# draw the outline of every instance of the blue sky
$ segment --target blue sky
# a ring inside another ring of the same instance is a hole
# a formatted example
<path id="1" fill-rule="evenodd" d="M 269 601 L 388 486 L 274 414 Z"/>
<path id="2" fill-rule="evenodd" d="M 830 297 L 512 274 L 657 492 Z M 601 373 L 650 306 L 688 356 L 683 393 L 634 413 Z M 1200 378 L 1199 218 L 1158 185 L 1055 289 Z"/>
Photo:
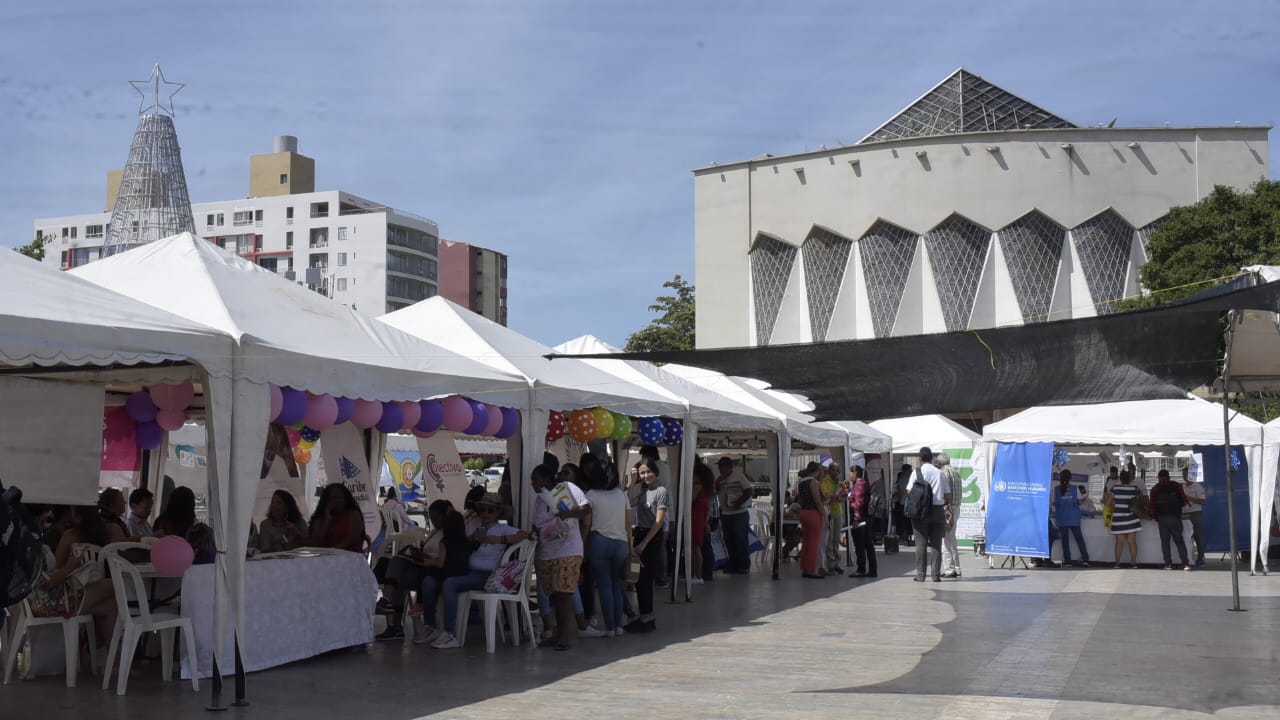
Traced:
<path id="1" fill-rule="evenodd" d="M 105 173 L 123 164 L 136 120 L 137 99 L 126 80 L 142 78 L 158 60 L 170 79 L 189 84 L 174 102 L 192 200 L 227 200 L 247 193 L 247 155 L 269 151 L 274 134 L 299 135 L 302 152 L 317 159 L 317 189 L 340 189 L 436 219 L 444 237 L 494 248 L 510 254 L 510 326 L 551 345 L 589 331 L 617 345 L 651 318 L 646 308 L 673 274 L 693 275 L 693 167 L 856 141 L 960 65 L 1080 125 L 1119 119 L 1119 125 L 1273 124 L 1280 116 L 1279 2 L 1103 2 L 1041 3 L 665 2 L 536 1 L 514 2 L 45 2 L 0 6 L 0 134 L 6 144 L 0 183 L 0 244 L 29 242 L 34 218 L 100 210 L 105 200 Z"/>

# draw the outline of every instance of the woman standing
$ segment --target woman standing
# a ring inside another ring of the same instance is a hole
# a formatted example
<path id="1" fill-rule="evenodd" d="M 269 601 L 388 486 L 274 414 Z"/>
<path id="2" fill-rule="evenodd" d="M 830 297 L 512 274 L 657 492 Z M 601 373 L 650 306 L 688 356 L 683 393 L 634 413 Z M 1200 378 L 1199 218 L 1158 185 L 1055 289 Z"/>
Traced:
<path id="1" fill-rule="evenodd" d="M 802 530 L 801 565 L 802 577 L 813 579 L 824 579 L 825 575 L 819 573 L 818 568 L 822 553 L 823 502 L 820 483 L 816 476 L 815 462 L 805 469 L 806 474 L 797 485 L 797 500 L 800 505 L 799 518 Z"/>
<path id="2" fill-rule="evenodd" d="M 1140 501 L 1141 493 L 1133 483 L 1131 474 L 1126 470 L 1119 473 L 1119 483 L 1113 486 L 1103 502 L 1112 507 L 1112 517 L 1110 531 L 1115 538 L 1114 550 L 1115 568 L 1121 567 L 1123 548 L 1128 547 L 1131 566 L 1137 568 L 1137 543 L 1136 536 L 1141 528 L 1141 521 L 1136 512 L 1136 503 Z"/>
<path id="3" fill-rule="evenodd" d="M 669 505 L 667 489 L 661 485 L 659 464 L 651 458 L 647 457 L 641 460 L 637 467 L 638 488 L 633 536 L 636 552 L 640 555 L 641 569 L 636 588 L 639 617 L 625 626 L 626 632 L 641 633 L 654 631 L 656 627 L 653 611 L 654 589 L 655 579 L 665 576 L 665 549 L 666 545 L 664 527 Z"/>
<path id="4" fill-rule="evenodd" d="M 360 553 L 364 551 L 365 528 L 363 514 L 351 493 L 343 483 L 332 483 L 324 487 L 310 523 L 309 545 L 315 547 L 335 548 Z"/>
<path id="5" fill-rule="evenodd" d="M 692 584 L 702 584 L 704 575 L 703 545 L 706 540 L 711 503 L 716 496 L 715 478 L 709 466 L 698 461 L 693 467 L 693 490 L 694 494 L 691 505 L 691 532 L 690 555 L 692 574 Z"/>
<path id="6" fill-rule="evenodd" d="M 856 569 L 848 577 L 877 577 L 877 561 L 875 553 L 873 532 L 869 508 L 872 490 L 866 479 L 864 469 L 860 466 L 854 466 L 851 473 L 853 479 L 849 499 L 851 532 L 855 555 Z"/>
<path id="7" fill-rule="evenodd" d="M 531 485 L 536 494 L 533 522 L 540 536 L 536 551 L 539 584 L 545 588 L 554 611 L 556 621 L 555 650 L 569 650 L 576 626 L 573 599 L 579 583 L 584 548 L 578 519 L 591 519 L 591 507 L 586 497 L 570 478 L 576 476 L 577 467 L 567 463 L 560 471 L 560 485 L 555 484 L 556 478 L 547 466 L 538 466 L 530 473 Z M 557 491 L 555 498 L 551 491 L 554 487 Z"/>
<path id="8" fill-rule="evenodd" d="M 592 525 L 588 539 L 587 556 L 600 598 L 602 620 L 607 638 L 622 634 L 623 598 L 626 564 L 631 552 L 631 539 L 628 530 L 631 511 L 625 492 L 621 488 L 615 475 L 602 472 L 593 474 L 590 482 L 591 488 L 585 495 L 592 509 Z"/>

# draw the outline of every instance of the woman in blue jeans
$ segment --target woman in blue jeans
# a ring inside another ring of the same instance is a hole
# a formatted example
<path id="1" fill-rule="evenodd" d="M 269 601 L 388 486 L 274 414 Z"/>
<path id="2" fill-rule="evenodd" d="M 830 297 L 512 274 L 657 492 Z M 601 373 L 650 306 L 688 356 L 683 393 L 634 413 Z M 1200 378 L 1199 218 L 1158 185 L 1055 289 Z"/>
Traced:
<path id="1" fill-rule="evenodd" d="M 591 530 L 588 537 L 587 558 L 600 595 L 601 616 L 606 638 L 622 635 L 623 599 L 626 565 L 631 554 L 629 506 L 625 492 L 620 488 L 616 477 L 611 477 L 609 473 L 599 472 L 588 476 L 589 489 L 586 495 L 592 509 Z"/>
<path id="2" fill-rule="evenodd" d="M 464 575 L 446 578 L 443 583 L 442 592 L 444 599 L 444 619 L 442 631 L 431 644 L 432 648 L 445 649 L 462 647 L 456 637 L 459 596 L 464 592 L 482 590 L 488 577 L 498 566 L 507 547 L 527 539 L 530 534 L 511 526 L 498 523 L 498 519 L 502 503 L 498 494 L 488 493 L 475 506 L 480 525 L 470 539 L 478 545 L 469 557 L 469 571 Z"/>

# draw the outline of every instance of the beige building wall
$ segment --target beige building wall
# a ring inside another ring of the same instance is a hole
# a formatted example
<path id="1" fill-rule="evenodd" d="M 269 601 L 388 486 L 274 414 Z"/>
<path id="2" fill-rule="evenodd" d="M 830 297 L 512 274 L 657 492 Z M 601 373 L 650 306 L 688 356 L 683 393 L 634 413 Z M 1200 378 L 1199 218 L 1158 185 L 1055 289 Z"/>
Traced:
<path id="1" fill-rule="evenodd" d="M 250 156 L 249 197 L 266 197 L 310 193 L 315 192 L 315 162 L 313 158 L 287 151 L 255 155 Z"/>
<path id="2" fill-rule="evenodd" d="M 115 169 L 108 171 L 106 189 L 107 190 L 105 212 L 113 212 L 119 189 L 123 174 L 123 169 Z"/>
<path id="3" fill-rule="evenodd" d="M 763 233 L 799 249 L 816 226 L 855 242 L 827 338 L 869 337 L 858 317 L 866 318 L 857 240 L 880 218 L 921 236 L 956 212 L 994 234 L 1035 208 L 1068 230 L 1110 208 L 1135 229 L 1162 218 L 1171 207 L 1195 203 L 1219 184 L 1243 188 L 1268 175 L 1268 127 L 1208 127 L 1200 128 L 1086 128 L 1000 131 L 881 142 L 695 169 L 695 271 L 698 290 L 697 337 L 699 348 L 756 345 L 749 250 Z M 770 343 L 809 340 L 804 276 L 789 281 Z M 937 329 L 928 292 L 934 280 L 927 262 L 914 270 L 900 306 L 915 317 L 894 332 Z M 983 317 L 999 317 L 992 304 L 1009 301 L 1005 278 L 986 278 Z M 987 266 L 998 273 L 1003 257 L 989 259 Z M 795 267 L 803 265 L 803 253 L 797 254 Z M 1140 244 L 1135 259 L 1143 261 Z M 916 264 L 926 256 L 917 251 Z"/>

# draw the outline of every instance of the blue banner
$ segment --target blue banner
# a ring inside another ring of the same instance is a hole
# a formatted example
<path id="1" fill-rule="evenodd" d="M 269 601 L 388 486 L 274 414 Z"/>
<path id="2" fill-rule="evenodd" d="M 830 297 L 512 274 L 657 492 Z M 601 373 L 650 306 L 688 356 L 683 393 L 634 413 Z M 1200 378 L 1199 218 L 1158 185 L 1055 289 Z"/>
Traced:
<path id="1" fill-rule="evenodd" d="M 986 524 L 988 553 L 995 554 L 1037 557 L 1049 557 L 1048 519 L 1053 467 L 1054 443 L 999 443 L 992 476 Z"/>
<path id="2" fill-rule="evenodd" d="M 1195 446 L 1194 452 L 1201 453 L 1203 462 L 1202 471 L 1206 500 L 1202 517 L 1206 551 L 1212 553 L 1229 552 L 1230 542 L 1226 476 L 1226 457 L 1221 446 Z M 1235 497 L 1237 549 L 1248 549 L 1250 524 L 1249 507 L 1249 468 L 1245 453 L 1241 446 L 1233 446 L 1231 456 Z M 1191 550 L 1191 538 L 1187 536 L 1188 549 Z"/>

